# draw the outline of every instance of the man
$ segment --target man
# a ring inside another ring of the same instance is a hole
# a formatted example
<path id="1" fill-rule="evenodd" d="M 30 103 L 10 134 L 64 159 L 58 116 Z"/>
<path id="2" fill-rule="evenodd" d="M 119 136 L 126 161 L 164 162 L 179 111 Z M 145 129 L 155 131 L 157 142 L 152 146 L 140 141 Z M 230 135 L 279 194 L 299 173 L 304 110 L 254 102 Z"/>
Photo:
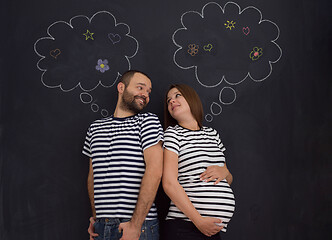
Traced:
<path id="1" fill-rule="evenodd" d="M 88 178 L 88 189 L 93 215 L 90 219 L 90 225 L 88 229 L 91 240 L 98 235 L 97 239 L 119 239 L 123 240 L 154 239 L 159 239 L 157 212 L 153 202 L 161 179 L 162 172 L 163 150 L 162 152 L 163 131 L 157 115 L 150 113 L 140 113 L 149 102 L 149 95 L 152 89 L 150 80 L 146 74 L 133 70 L 125 72 L 117 86 L 118 94 L 118 99 L 115 111 L 111 117 L 93 122 L 88 130 L 84 146 L 83 153 L 90 158 L 90 168 Z"/>

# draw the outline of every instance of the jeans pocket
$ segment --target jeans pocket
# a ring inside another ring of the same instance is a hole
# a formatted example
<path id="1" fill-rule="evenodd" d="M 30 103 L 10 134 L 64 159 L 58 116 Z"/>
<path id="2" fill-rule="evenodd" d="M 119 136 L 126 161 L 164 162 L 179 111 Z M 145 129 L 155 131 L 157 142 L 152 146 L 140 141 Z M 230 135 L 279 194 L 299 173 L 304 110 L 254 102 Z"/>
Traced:
<path id="1" fill-rule="evenodd" d="M 150 226 L 152 236 L 152 240 L 158 240 L 159 238 L 159 222 L 156 223 Z"/>
<path id="2" fill-rule="evenodd" d="M 99 221 L 96 222 L 93 224 L 94 228 L 94 232 L 98 234 L 98 236 L 93 238 L 96 240 L 102 240 L 104 237 L 104 232 L 105 224 L 101 222 L 97 222 Z"/>

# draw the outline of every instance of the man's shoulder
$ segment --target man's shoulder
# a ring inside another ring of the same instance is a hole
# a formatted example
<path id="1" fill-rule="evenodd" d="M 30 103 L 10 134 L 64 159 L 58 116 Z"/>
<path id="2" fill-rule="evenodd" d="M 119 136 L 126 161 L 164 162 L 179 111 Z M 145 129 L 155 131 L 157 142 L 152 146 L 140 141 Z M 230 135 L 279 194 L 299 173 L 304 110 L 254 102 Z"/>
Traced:
<path id="1" fill-rule="evenodd" d="M 138 113 L 138 117 L 143 118 L 147 118 L 152 117 L 157 118 L 159 117 L 155 114 L 150 112 L 146 112 L 142 113 Z"/>
<path id="2" fill-rule="evenodd" d="M 146 122 L 144 123 L 148 122 L 161 124 L 160 123 L 159 117 L 155 114 L 150 112 L 143 112 L 145 113 L 141 113 L 137 114 L 138 118 L 141 122 Z"/>
<path id="3" fill-rule="evenodd" d="M 113 118 L 112 116 L 109 117 L 95 120 L 90 124 L 90 128 L 93 128 L 108 125 L 106 124 L 110 124 Z"/>

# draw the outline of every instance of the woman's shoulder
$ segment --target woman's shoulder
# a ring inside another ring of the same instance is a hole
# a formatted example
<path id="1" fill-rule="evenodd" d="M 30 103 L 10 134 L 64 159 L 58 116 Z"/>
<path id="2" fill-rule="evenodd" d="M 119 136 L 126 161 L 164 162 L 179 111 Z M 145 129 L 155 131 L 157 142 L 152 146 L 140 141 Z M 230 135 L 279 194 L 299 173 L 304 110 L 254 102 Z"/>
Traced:
<path id="1" fill-rule="evenodd" d="M 202 130 L 208 134 L 214 135 L 218 135 L 218 131 L 215 129 L 211 127 L 204 126 L 203 125 Z"/>
<path id="2" fill-rule="evenodd" d="M 167 130 L 166 128 L 165 133 L 168 132 L 178 132 L 179 130 L 178 125 L 174 125 L 176 126 L 171 126 L 167 127 Z"/>
<path id="3" fill-rule="evenodd" d="M 211 131 L 216 131 L 214 128 L 206 126 L 202 126 L 202 130 L 206 131 L 210 131 L 213 132 Z"/>
<path id="4" fill-rule="evenodd" d="M 184 133 L 183 128 L 178 125 L 174 125 L 176 126 L 170 126 L 165 130 L 165 134 L 170 134 L 179 136 L 177 135 L 183 135 Z"/>

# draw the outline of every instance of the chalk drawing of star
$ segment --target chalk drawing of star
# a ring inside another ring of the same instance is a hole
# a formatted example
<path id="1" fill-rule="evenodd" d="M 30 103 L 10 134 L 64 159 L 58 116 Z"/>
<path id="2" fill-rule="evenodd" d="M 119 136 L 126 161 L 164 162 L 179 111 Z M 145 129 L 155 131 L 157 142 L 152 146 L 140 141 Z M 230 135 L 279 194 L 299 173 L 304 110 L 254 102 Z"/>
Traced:
<path id="1" fill-rule="evenodd" d="M 92 35 L 95 33 L 91 33 L 88 29 L 87 32 L 82 35 L 85 35 L 86 37 L 85 41 L 86 39 L 87 41 L 90 37 L 93 41 L 94 40 Z"/>
<path id="2" fill-rule="evenodd" d="M 223 24 L 226 26 L 226 30 L 228 27 L 231 31 L 233 26 L 234 29 L 235 27 L 236 22 L 231 21 L 227 21 L 227 23 Z"/>

